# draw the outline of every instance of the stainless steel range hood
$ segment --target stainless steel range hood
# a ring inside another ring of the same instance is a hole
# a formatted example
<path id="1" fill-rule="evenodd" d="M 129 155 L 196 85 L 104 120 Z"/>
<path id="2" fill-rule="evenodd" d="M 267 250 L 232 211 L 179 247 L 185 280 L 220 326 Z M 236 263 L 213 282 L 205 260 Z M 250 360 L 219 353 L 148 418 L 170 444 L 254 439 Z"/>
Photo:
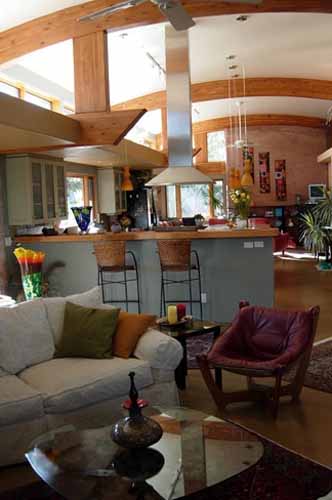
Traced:
<path id="1" fill-rule="evenodd" d="M 165 26 L 166 52 L 166 75 L 167 109 L 168 149 L 168 161 L 169 167 L 146 184 L 148 187 L 172 185 L 177 184 L 204 184 L 213 183 L 212 179 L 193 167 L 192 122 L 191 83 L 190 73 L 189 46 L 188 31 L 177 31 L 171 26 Z"/>

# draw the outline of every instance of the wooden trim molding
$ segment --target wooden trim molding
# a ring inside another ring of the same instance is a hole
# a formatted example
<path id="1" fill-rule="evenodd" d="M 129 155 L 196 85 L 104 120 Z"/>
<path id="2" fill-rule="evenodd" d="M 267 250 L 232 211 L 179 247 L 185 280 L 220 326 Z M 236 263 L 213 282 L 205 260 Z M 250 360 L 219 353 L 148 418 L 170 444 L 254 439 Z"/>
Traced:
<path id="1" fill-rule="evenodd" d="M 277 96 L 292 97 L 300 97 L 329 100 L 332 100 L 332 81 L 326 80 L 295 78 L 261 77 L 259 78 L 250 78 L 246 79 L 246 96 L 251 97 Z M 227 80 L 214 81 L 192 84 L 192 102 L 202 102 L 211 100 L 224 99 L 229 98 L 228 84 Z M 117 110 L 144 108 L 148 110 L 161 109 L 166 108 L 166 91 L 159 91 L 129 100 L 112 106 L 112 109 Z M 232 97 L 242 97 L 243 93 L 242 85 L 242 81 L 237 80 L 237 86 L 232 91 Z"/>
<path id="2" fill-rule="evenodd" d="M 203 173 L 214 178 L 218 177 L 216 176 L 223 177 L 226 173 L 226 163 L 224 162 L 203 162 L 205 163 L 200 163 L 196 165 L 197 169 L 201 171 Z"/>
<path id="3" fill-rule="evenodd" d="M 158 23 L 165 20 L 157 7 L 149 2 L 141 6 L 118 12 L 104 18 L 88 22 L 79 22 L 78 19 L 82 16 L 107 7 L 116 4 L 119 0 L 93 0 L 85 3 L 54 12 L 50 14 L 33 20 L 8 30 L 3 31 L 0 36 L 0 64 L 39 49 L 65 40 L 82 36 L 99 31 L 126 29 L 132 27 Z M 332 2 L 328 0 L 266 0 L 260 5 L 245 5 L 245 13 L 284 12 L 299 12 L 332 13 Z M 182 0 L 183 5 L 192 17 L 198 17 L 235 14 L 243 14 L 244 6 L 240 4 L 228 4 L 220 1 L 210 0 Z"/>

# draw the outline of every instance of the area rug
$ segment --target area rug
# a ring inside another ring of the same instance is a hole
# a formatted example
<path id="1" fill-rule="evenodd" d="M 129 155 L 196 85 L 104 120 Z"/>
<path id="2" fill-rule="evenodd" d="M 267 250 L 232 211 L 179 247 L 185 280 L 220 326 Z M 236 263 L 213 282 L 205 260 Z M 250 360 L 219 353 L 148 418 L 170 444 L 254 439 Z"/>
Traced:
<path id="1" fill-rule="evenodd" d="M 214 338 L 213 333 L 205 333 L 205 334 L 187 339 L 187 363 L 189 369 L 197 369 L 198 367 L 196 360 L 196 355 L 207 352 L 211 348 Z"/>
<path id="2" fill-rule="evenodd" d="M 246 471 L 236 477 L 197 493 L 186 496 L 186 500 L 316 500 L 327 495 L 332 489 L 332 470 L 315 463 L 268 440 L 262 439 L 265 447 L 265 452 L 262 459 L 255 469 Z M 55 493 L 42 482 L 38 482 L 17 490 L 0 494 L 0 500 L 65 500 L 61 496 Z M 161 498 L 153 493 L 147 495 L 146 500 L 155 500 Z M 136 500 L 136 495 L 128 495 L 128 499 Z M 106 500 L 96 495 L 93 500 Z M 123 495 L 122 500 L 127 500 L 127 495 Z"/>
<path id="3" fill-rule="evenodd" d="M 320 343 L 314 345 L 312 352 L 311 360 L 305 377 L 305 381 L 304 385 L 307 387 L 326 392 L 332 393 L 332 338 Z M 187 348 L 188 354 L 187 356 L 189 369 L 194 369 L 198 368 L 196 360 L 196 354 L 207 352 L 211 347 L 213 340 L 213 335 L 209 334 L 206 334 L 199 337 L 195 337 L 187 340 Z M 289 381 L 292 377 L 291 373 L 284 378 Z"/>
<path id="4" fill-rule="evenodd" d="M 308 369 L 306 373 L 304 385 L 307 387 L 326 392 L 332 393 L 332 338 L 314 345 Z"/>

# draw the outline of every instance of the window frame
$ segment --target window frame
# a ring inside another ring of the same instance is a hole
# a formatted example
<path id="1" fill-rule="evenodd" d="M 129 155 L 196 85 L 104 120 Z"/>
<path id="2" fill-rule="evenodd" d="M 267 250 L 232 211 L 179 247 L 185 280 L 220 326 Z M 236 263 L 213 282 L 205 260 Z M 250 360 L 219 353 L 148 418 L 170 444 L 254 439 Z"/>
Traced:
<path id="1" fill-rule="evenodd" d="M 215 182 L 219 181 L 223 181 L 223 194 L 224 204 L 227 205 L 226 181 L 226 175 L 220 175 L 217 177 L 213 178 L 214 183 L 209 185 L 209 211 L 208 218 L 219 217 L 215 214 L 215 210 L 213 207 L 212 202 L 212 198 L 211 196 L 213 187 Z M 182 206 L 181 185 L 175 185 L 176 191 L 176 217 L 179 219 L 183 217 L 182 210 Z M 166 215 L 169 219 L 168 210 L 168 197 L 167 188 L 165 189 L 166 205 Z M 223 209 L 227 212 L 227 206 Z"/>
<path id="2" fill-rule="evenodd" d="M 86 207 L 89 203 L 89 188 L 88 184 L 90 179 L 94 180 L 93 181 L 93 204 L 92 202 L 93 210 L 93 214 L 95 219 L 98 213 L 99 215 L 98 195 L 97 190 L 97 174 L 87 174 L 75 172 L 65 172 L 66 183 L 67 182 L 67 178 L 71 177 L 83 179 L 83 192 L 84 204 Z M 67 204 L 68 202 L 68 193 L 67 195 Z M 70 209 L 69 204 L 68 205 L 68 209 Z"/>

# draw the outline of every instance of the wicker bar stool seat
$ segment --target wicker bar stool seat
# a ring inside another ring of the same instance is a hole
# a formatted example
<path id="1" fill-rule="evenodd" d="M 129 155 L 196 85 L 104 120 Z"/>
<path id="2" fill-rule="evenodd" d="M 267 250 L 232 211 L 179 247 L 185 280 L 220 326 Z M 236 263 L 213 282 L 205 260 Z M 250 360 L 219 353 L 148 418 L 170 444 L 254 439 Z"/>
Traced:
<path id="1" fill-rule="evenodd" d="M 94 242 L 94 253 L 96 257 L 98 272 L 98 283 L 102 288 L 103 303 L 125 303 L 127 312 L 129 303 L 137 304 L 138 313 L 140 310 L 139 278 L 136 257 L 132 251 L 126 251 L 126 241 L 113 241 L 109 242 Z M 119 285 L 124 287 L 125 295 L 123 299 L 112 299 L 112 286 Z M 128 294 L 128 283 L 136 281 L 136 298 L 130 300 Z M 112 280 L 111 273 L 122 273 L 124 278 L 117 280 Z M 127 272 L 134 272 L 134 278 L 129 278 Z M 106 297 L 106 288 L 110 293 Z"/>
<path id="2" fill-rule="evenodd" d="M 199 304 L 200 312 L 200 317 L 202 320 L 203 312 L 201 297 L 201 274 L 199 257 L 197 251 L 191 249 L 191 240 L 158 240 L 157 244 L 160 261 L 161 271 L 161 287 L 160 310 L 160 315 L 166 314 L 166 305 L 170 303 L 179 302 L 179 300 L 172 300 L 166 296 L 166 288 L 173 285 L 188 285 L 188 297 L 181 298 L 181 302 L 190 304 L 190 313 L 193 314 L 193 304 Z M 168 276 L 171 272 L 182 273 L 186 273 L 183 278 L 173 277 Z M 196 281 L 197 286 L 198 298 L 194 298 L 193 287 Z"/>

